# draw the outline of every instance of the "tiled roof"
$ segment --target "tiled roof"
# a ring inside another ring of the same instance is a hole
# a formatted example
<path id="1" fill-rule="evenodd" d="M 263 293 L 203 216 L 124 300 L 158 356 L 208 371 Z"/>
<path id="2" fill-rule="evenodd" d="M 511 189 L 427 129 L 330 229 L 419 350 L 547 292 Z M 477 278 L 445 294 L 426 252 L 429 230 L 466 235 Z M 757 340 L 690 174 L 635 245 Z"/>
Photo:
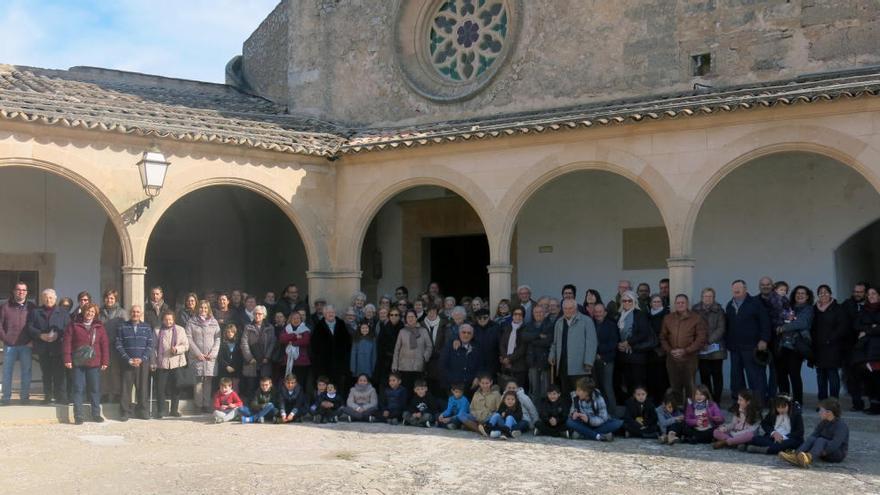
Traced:
<path id="1" fill-rule="evenodd" d="M 197 82 L 103 69 L 76 67 L 69 70 L 52 70 L 0 64 L 0 120 L 12 120 L 195 142 L 220 143 L 283 152 L 336 158 L 344 154 L 583 128 L 601 127 L 739 111 L 758 108 L 879 95 L 880 91 L 880 67 L 805 76 L 787 80 L 718 89 L 700 88 L 690 93 L 647 97 L 512 114 L 507 114 L 394 128 L 350 128 L 306 116 L 290 115 L 285 108 L 227 85 Z"/>
<path id="2" fill-rule="evenodd" d="M 196 142 L 220 143 L 308 155 L 333 156 L 344 139 L 345 130 L 317 119 L 288 115 L 284 109 L 265 99 L 243 93 L 230 86 L 167 78 L 102 69 L 78 67 L 65 71 L 6 65 L 0 65 L 0 119 L 20 121 Z"/>

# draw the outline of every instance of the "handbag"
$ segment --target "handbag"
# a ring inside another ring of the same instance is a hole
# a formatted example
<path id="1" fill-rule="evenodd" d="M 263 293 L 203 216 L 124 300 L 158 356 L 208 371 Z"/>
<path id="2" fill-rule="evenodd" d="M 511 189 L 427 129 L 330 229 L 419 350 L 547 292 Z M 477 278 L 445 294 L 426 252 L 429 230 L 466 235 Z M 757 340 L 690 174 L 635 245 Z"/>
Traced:
<path id="1" fill-rule="evenodd" d="M 805 337 L 802 333 L 798 332 L 795 336 L 793 341 L 794 347 L 794 351 L 807 361 L 812 361 L 813 357 L 813 352 L 811 339 Z"/>
<path id="2" fill-rule="evenodd" d="M 191 365 L 187 364 L 187 365 L 176 368 L 173 371 L 175 377 L 177 388 L 189 388 L 194 386 L 197 380 L 195 371 Z"/>
<path id="3" fill-rule="evenodd" d="M 94 344 L 96 336 L 96 332 L 93 328 L 91 332 L 90 344 L 77 347 L 72 354 L 72 362 L 74 366 L 81 367 L 87 365 L 95 356 Z"/>

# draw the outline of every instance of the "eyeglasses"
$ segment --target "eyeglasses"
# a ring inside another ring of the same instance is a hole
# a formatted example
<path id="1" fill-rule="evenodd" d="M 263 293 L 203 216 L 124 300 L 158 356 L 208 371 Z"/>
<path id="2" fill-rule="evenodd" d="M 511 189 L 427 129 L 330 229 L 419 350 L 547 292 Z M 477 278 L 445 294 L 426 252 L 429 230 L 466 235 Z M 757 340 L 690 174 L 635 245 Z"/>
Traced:
<path id="1" fill-rule="evenodd" d="M 389 316 L 392 317 L 398 317 L 401 315 L 398 313 L 390 313 Z"/>

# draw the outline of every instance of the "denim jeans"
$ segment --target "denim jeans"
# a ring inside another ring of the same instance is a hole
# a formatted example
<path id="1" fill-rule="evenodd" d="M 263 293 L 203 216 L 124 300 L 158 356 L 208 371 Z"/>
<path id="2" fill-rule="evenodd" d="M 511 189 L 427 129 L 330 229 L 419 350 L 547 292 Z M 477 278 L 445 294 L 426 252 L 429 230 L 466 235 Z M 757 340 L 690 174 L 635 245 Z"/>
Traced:
<path id="1" fill-rule="evenodd" d="M 808 438 L 797 450 L 800 452 L 808 452 L 812 455 L 814 459 L 821 459 L 827 462 L 842 462 L 846 455 L 841 449 L 831 451 L 827 449 L 829 441 L 828 439 L 819 437 L 820 438 Z"/>
<path id="2" fill-rule="evenodd" d="M 262 418 L 272 419 L 275 415 L 277 410 L 273 403 L 268 403 L 258 412 L 253 415 L 249 408 L 245 406 L 239 408 L 238 413 L 243 417 L 252 417 L 253 420 L 256 421 Z"/>
<path id="3" fill-rule="evenodd" d="M 610 418 L 601 425 L 597 426 L 591 426 L 584 422 L 570 418 L 567 418 L 566 425 L 569 429 L 578 433 L 588 440 L 595 440 L 597 435 L 601 434 L 612 433 L 620 429 L 623 423 L 621 420 L 614 418 Z"/>
<path id="4" fill-rule="evenodd" d="M 829 397 L 839 398 L 841 385 L 839 371 L 837 368 L 816 368 L 817 381 L 818 385 L 818 399 L 823 400 Z"/>
<path id="5" fill-rule="evenodd" d="M 547 389 L 549 385 L 549 374 L 548 367 L 545 366 L 541 368 L 529 368 L 528 372 L 529 388 L 530 396 L 536 401 L 546 396 Z"/>
<path id="6" fill-rule="evenodd" d="M 613 411 L 618 405 L 615 395 L 614 386 L 614 369 L 615 365 L 614 361 L 608 362 L 596 358 L 593 370 L 593 376 L 598 387 L 606 400 L 609 410 Z"/>
<path id="7" fill-rule="evenodd" d="M 101 416 L 101 408 L 100 401 L 101 397 L 100 380 L 100 368 L 77 367 L 73 367 L 73 387 L 74 417 L 77 419 L 83 419 L 83 404 L 84 396 L 87 386 L 91 407 L 91 415 L 93 418 Z"/>
<path id="8" fill-rule="evenodd" d="M 3 401 L 9 401 L 11 397 L 13 385 L 13 375 L 14 365 L 17 360 L 20 362 L 21 380 L 20 398 L 27 401 L 29 398 L 30 385 L 32 372 L 32 349 L 27 346 L 6 346 L 3 367 L 2 377 Z"/>
<path id="9" fill-rule="evenodd" d="M 755 358 L 753 351 L 736 351 L 730 350 L 730 367 L 731 395 L 734 401 L 736 401 L 738 393 L 742 390 L 746 388 L 746 380 L 748 380 L 748 388 L 754 392 L 756 397 L 759 397 L 763 402 L 767 389 L 767 379 L 765 368 L 760 365 Z"/>

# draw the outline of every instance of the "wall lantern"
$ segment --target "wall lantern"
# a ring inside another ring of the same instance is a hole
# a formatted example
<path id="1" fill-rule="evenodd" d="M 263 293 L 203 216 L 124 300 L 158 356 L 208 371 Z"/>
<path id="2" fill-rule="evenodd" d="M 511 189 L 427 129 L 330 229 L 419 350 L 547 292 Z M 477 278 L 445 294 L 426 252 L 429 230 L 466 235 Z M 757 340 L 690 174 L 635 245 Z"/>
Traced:
<path id="1" fill-rule="evenodd" d="M 165 156 L 156 146 L 152 146 L 150 150 L 146 151 L 142 154 L 141 159 L 136 163 L 139 172 L 141 183 L 147 198 L 139 202 L 128 212 L 129 216 L 125 219 L 125 223 L 129 225 L 137 222 L 142 215 L 145 209 L 148 208 L 153 199 L 159 194 L 164 184 L 167 170 L 170 165 Z"/>

